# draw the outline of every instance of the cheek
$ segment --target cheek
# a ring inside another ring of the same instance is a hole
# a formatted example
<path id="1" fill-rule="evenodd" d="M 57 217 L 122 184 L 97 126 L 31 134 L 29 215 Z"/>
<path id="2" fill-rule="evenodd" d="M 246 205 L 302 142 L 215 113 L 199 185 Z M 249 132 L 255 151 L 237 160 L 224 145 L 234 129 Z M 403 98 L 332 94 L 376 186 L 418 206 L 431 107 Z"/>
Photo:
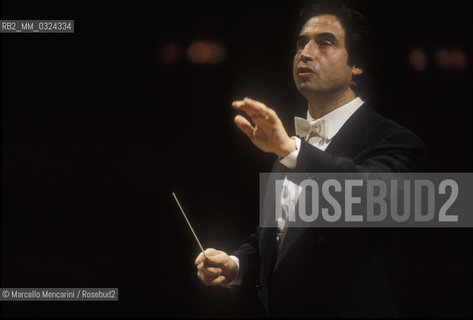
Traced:
<path id="1" fill-rule="evenodd" d="M 351 75 L 351 67 L 348 65 L 346 57 L 338 57 L 335 59 L 331 61 L 333 61 L 332 66 L 332 72 L 338 76 L 347 76 Z"/>
<path id="2" fill-rule="evenodd" d="M 293 60 L 292 73 L 294 81 L 296 81 L 297 70 L 297 66 L 299 62 L 298 56 L 296 55 L 295 55 Z"/>
<path id="3" fill-rule="evenodd" d="M 299 59 L 297 54 L 296 54 L 293 59 L 293 72 L 295 72 L 295 70 L 296 70 Z"/>

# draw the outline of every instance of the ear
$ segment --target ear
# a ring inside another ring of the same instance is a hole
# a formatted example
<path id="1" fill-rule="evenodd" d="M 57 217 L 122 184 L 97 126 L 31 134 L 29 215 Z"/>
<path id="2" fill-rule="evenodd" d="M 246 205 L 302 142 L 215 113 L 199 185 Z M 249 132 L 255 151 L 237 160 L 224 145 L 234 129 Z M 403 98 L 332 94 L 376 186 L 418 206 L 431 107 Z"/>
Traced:
<path id="1" fill-rule="evenodd" d="M 363 69 L 360 67 L 358 67 L 354 65 L 350 68 L 352 68 L 352 76 L 358 76 L 362 74 L 363 73 Z"/>

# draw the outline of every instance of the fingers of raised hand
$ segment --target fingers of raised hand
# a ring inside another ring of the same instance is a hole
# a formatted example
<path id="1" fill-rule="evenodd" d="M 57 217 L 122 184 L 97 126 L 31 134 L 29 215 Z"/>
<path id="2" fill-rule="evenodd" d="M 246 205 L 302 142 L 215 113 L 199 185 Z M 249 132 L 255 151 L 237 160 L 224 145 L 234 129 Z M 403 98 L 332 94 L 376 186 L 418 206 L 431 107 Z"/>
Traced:
<path id="1" fill-rule="evenodd" d="M 255 122 L 268 121 L 272 123 L 278 119 L 276 113 L 270 108 L 269 108 L 262 103 L 248 98 L 244 98 L 244 100 L 238 100 L 233 102 L 232 105 L 235 109 L 243 111 Z"/>

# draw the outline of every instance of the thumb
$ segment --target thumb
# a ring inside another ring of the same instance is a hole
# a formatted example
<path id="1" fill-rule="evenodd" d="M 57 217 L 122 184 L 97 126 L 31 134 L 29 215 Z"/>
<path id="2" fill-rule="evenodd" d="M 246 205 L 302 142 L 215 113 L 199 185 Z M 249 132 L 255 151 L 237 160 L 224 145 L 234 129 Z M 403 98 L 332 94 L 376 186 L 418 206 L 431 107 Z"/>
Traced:
<path id="1" fill-rule="evenodd" d="M 209 266 L 213 265 L 214 266 L 219 264 L 219 263 L 218 259 L 215 259 L 215 256 L 206 255 L 204 258 L 203 262 L 205 266 Z"/>
<path id="2" fill-rule="evenodd" d="M 211 256 L 207 256 L 206 259 L 206 261 L 210 264 L 214 266 L 222 267 L 226 267 L 228 263 L 231 258 L 224 252 L 220 252 L 219 254 Z"/>

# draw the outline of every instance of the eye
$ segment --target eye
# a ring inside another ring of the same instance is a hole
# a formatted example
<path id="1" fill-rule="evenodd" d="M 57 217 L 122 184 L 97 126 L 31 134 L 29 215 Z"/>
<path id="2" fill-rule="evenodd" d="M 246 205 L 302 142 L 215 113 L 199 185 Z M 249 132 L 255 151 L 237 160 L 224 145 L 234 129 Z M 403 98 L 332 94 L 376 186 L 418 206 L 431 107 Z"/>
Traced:
<path id="1" fill-rule="evenodd" d="M 319 41 L 319 46 L 323 47 L 327 47 L 332 46 L 332 42 L 328 40 L 324 40 L 320 42 Z"/>
<path id="2" fill-rule="evenodd" d="M 306 38 L 299 38 L 297 41 L 297 48 L 300 49 L 304 48 L 308 41 Z"/>

